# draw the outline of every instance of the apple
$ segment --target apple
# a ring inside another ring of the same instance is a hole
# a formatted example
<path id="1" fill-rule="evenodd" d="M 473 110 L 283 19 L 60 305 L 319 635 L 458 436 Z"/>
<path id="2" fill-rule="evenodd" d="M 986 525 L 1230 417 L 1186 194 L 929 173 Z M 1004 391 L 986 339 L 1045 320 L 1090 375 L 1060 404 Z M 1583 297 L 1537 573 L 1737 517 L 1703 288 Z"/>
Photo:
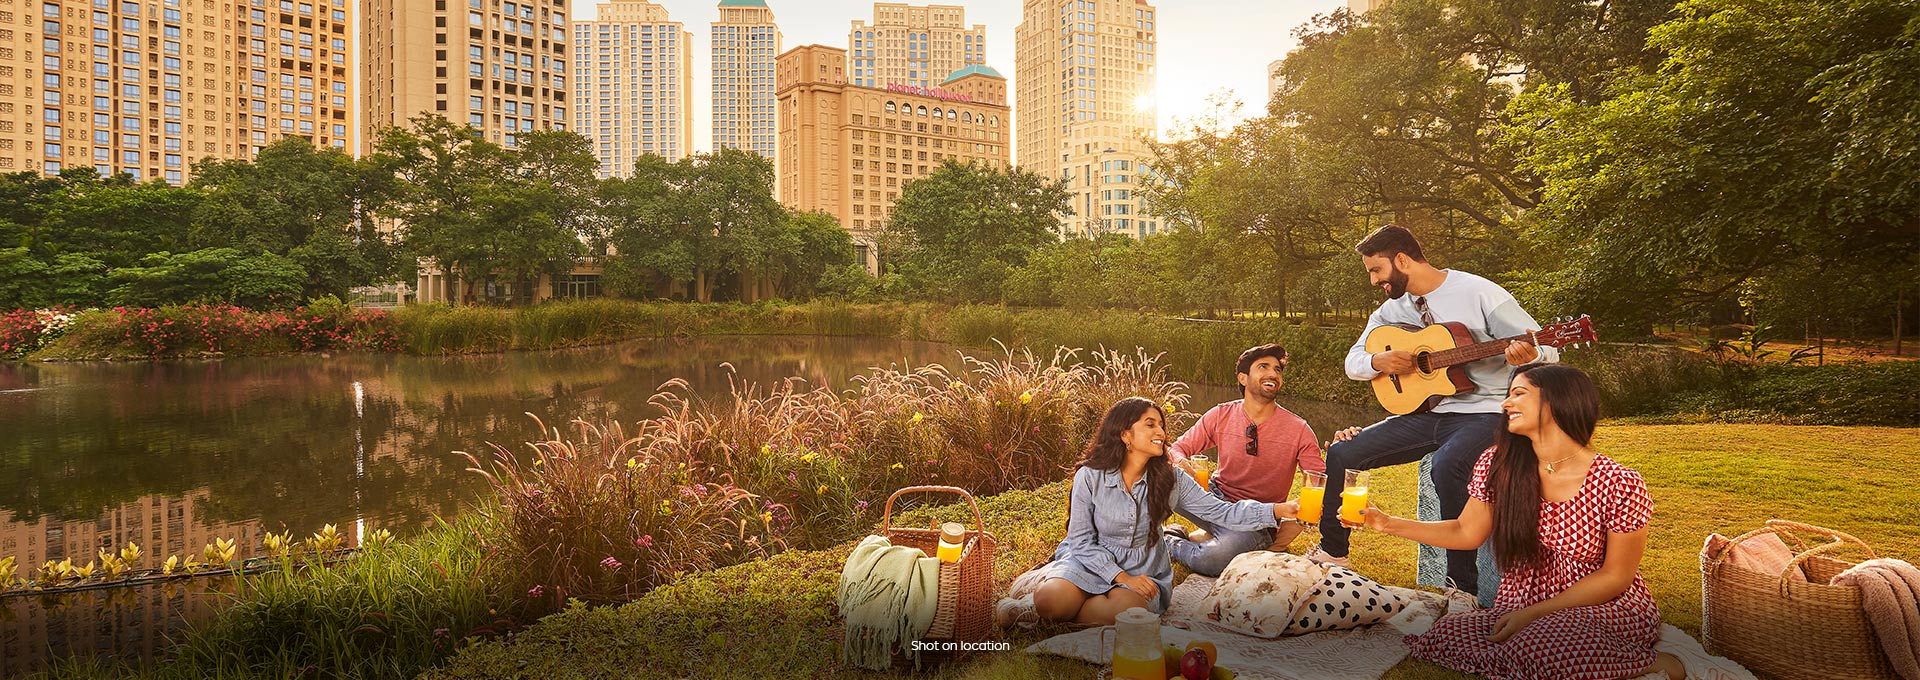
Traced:
<path id="1" fill-rule="evenodd" d="M 1213 663 L 1204 649 L 1195 648 L 1187 651 L 1181 661 L 1181 676 L 1187 680 L 1210 680 Z"/>

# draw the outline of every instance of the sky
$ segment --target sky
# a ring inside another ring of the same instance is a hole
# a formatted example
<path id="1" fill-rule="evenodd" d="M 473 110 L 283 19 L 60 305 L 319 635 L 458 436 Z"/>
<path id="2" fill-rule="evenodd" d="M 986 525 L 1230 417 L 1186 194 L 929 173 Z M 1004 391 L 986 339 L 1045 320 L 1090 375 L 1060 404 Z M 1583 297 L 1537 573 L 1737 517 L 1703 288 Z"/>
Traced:
<path id="1" fill-rule="evenodd" d="M 1153 3 L 1159 15 L 1159 122 L 1163 132 L 1178 127 L 1179 121 L 1205 113 L 1208 96 L 1227 89 L 1245 104 L 1242 115 L 1253 115 L 1265 108 L 1268 65 L 1294 47 L 1293 30 L 1314 16 L 1345 5 L 1344 0 L 1159 0 Z M 783 50 L 813 43 L 845 48 L 853 19 L 872 21 L 872 0 L 767 0 L 783 35 Z M 693 83 L 694 149 L 711 151 L 709 26 L 718 17 L 718 0 L 654 0 L 666 7 L 672 20 L 682 22 L 695 39 Z M 1015 77 L 1013 36 L 1022 14 L 1022 0 L 948 0 L 939 3 L 909 0 L 909 4 L 957 4 L 965 7 L 967 24 L 985 24 L 988 32 L 988 64 L 1010 79 Z M 575 0 L 572 19 L 592 19 L 595 9 L 593 0 Z"/>

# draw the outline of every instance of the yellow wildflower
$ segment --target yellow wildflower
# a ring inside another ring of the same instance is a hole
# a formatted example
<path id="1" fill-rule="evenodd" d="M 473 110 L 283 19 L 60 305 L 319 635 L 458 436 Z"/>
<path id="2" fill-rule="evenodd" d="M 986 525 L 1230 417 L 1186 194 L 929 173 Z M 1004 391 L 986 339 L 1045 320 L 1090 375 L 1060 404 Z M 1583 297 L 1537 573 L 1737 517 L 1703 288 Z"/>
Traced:
<path id="1" fill-rule="evenodd" d="M 923 414 L 916 412 L 912 415 L 910 422 L 916 424 L 922 422 L 923 418 Z"/>
<path id="2" fill-rule="evenodd" d="M 890 466 L 889 470 L 904 470 L 905 466 L 900 463 L 895 463 Z"/>
<path id="3" fill-rule="evenodd" d="M 626 467 L 630 470 L 634 470 L 639 467 L 639 463 L 637 458 L 629 458 L 626 462 Z"/>
<path id="4" fill-rule="evenodd" d="M 1027 390 L 1020 395 L 1019 399 L 1022 404 L 1030 404 L 1034 396 L 1032 390 Z"/>
<path id="5" fill-rule="evenodd" d="M 660 502 L 659 513 L 663 515 L 669 515 L 672 511 L 671 501 L 663 500 Z"/>
<path id="6" fill-rule="evenodd" d="M 827 493 L 829 488 L 827 485 L 823 484 L 817 488 L 817 493 L 823 495 Z"/>
<path id="7" fill-rule="evenodd" d="M 766 511 L 762 513 L 763 523 L 770 525 L 772 520 L 772 515 L 770 511 Z"/>
<path id="8" fill-rule="evenodd" d="M 532 465 L 537 467 L 543 465 L 543 459 L 535 459 L 532 463 Z"/>
<path id="9" fill-rule="evenodd" d="M 800 457 L 801 462 L 810 462 L 817 458 L 818 454 L 814 452 L 810 452 Z"/>

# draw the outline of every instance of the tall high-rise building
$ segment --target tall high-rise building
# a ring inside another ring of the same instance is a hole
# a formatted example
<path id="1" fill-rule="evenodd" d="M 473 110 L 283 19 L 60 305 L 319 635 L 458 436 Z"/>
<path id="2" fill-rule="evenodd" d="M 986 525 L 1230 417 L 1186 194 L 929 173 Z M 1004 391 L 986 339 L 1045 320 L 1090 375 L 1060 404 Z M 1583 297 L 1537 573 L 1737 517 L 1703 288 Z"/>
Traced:
<path id="1" fill-rule="evenodd" d="M 541 129 L 567 129 L 570 93 L 566 81 L 569 39 L 566 0 L 434 0 L 364 0 L 365 14 L 362 20 L 365 85 L 363 149 L 371 150 L 380 128 L 407 125 L 411 117 L 423 113 L 437 114 L 479 130 L 486 140 L 511 147 L 517 145 L 517 135 Z"/>
<path id="2" fill-rule="evenodd" d="M 775 62 L 781 50 L 782 38 L 771 10 L 764 0 L 721 0 L 718 6 L 720 16 L 711 26 L 712 74 L 711 121 L 713 149 L 734 148 L 748 150 L 772 160 L 776 152 L 776 119 Z"/>
<path id="3" fill-rule="evenodd" d="M 142 181 L 159 179 L 182 184 L 193 162 L 206 158 L 250 158 L 258 149 L 285 136 L 301 136 L 321 146 L 347 147 L 354 82 L 347 72 L 351 4 L 348 0 L 135 2 L 127 0 L 9 0 L 0 5 L 0 172 L 32 171 L 52 175 L 68 169 L 91 167 L 103 175 L 126 173 Z"/>
<path id="4" fill-rule="evenodd" d="M 869 269 L 877 269 L 872 236 L 882 229 L 905 185 L 934 172 L 947 160 L 999 170 L 1009 166 L 1008 130 L 1011 124 L 1006 79 L 989 67 L 973 64 L 948 75 L 938 88 L 925 88 L 896 84 L 883 89 L 849 84 L 847 51 L 833 47 L 814 45 L 795 48 L 779 58 L 780 146 L 777 171 L 780 201 L 795 210 L 829 212 L 852 234 Z"/>
<path id="5" fill-rule="evenodd" d="M 853 21 L 849 39 L 849 83 L 866 87 L 881 87 L 897 84 L 926 88 L 938 86 L 951 74 L 970 66 L 985 64 L 986 30 L 984 25 L 966 26 L 964 7 L 953 5 L 914 6 L 898 3 L 875 3 L 872 26 L 860 20 Z"/>
<path id="6" fill-rule="evenodd" d="M 616 0 L 597 5 L 595 20 L 573 22 L 573 129 L 589 138 L 601 163 L 600 176 L 630 176 L 637 158 L 652 153 L 674 162 L 691 152 L 692 36 L 680 22 L 671 21 L 665 6 L 646 0 Z"/>
<path id="7" fill-rule="evenodd" d="M 1355 14 L 1364 14 L 1372 11 L 1380 6 L 1386 0 L 1347 0 L 1347 6 L 1350 11 Z"/>
<path id="8" fill-rule="evenodd" d="M 1019 165 L 1027 170 L 1066 180 L 1073 195 L 1072 213 L 1062 218 L 1065 235 L 1125 234 L 1140 237 L 1160 231 L 1163 222 L 1145 213 L 1138 182 L 1149 154 L 1144 141 L 1156 131 L 1157 50 L 1156 9 L 1145 0 L 1025 0 L 1023 21 L 1016 30 L 1016 102 Z"/>

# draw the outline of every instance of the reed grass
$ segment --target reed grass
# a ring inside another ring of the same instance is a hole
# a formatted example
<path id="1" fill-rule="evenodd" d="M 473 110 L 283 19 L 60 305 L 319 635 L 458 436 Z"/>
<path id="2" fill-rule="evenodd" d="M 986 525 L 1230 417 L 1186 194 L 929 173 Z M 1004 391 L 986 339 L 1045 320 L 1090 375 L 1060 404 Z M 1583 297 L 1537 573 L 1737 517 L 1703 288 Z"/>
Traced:
<path id="1" fill-rule="evenodd" d="M 1043 360 L 1025 351 L 990 360 L 971 360 L 961 372 L 933 364 L 914 369 L 874 369 L 844 393 L 788 381 L 769 387 L 735 383 L 724 399 L 692 401 L 683 382 L 673 380 L 651 399 L 662 415 L 637 422 L 630 437 L 618 424 L 572 423 L 564 431 L 543 426 L 529 457 L 497 444 L 489 455 L 468 457 L 491 484 L 507 560 L 522 567 L 508 575 L 513 591 L 525 591 L 556 607 L 571 597 L 594 603 L 628 600 L 681 575 L 766 556 L 792 547 L 819 548 L 854 538 L 877 518 L 889 491 L 913 484 L 953 484 L 982 495 L 1049 484 L 1065 475 L 1106 409 L 1121 397 L 1150 396 L 1178 414 L 1185 404 L 1184 385 L 1167 379 L 1153 356 L 1106 353 L 1082 359 L 1079 351 L 1062 349 Z"/>

